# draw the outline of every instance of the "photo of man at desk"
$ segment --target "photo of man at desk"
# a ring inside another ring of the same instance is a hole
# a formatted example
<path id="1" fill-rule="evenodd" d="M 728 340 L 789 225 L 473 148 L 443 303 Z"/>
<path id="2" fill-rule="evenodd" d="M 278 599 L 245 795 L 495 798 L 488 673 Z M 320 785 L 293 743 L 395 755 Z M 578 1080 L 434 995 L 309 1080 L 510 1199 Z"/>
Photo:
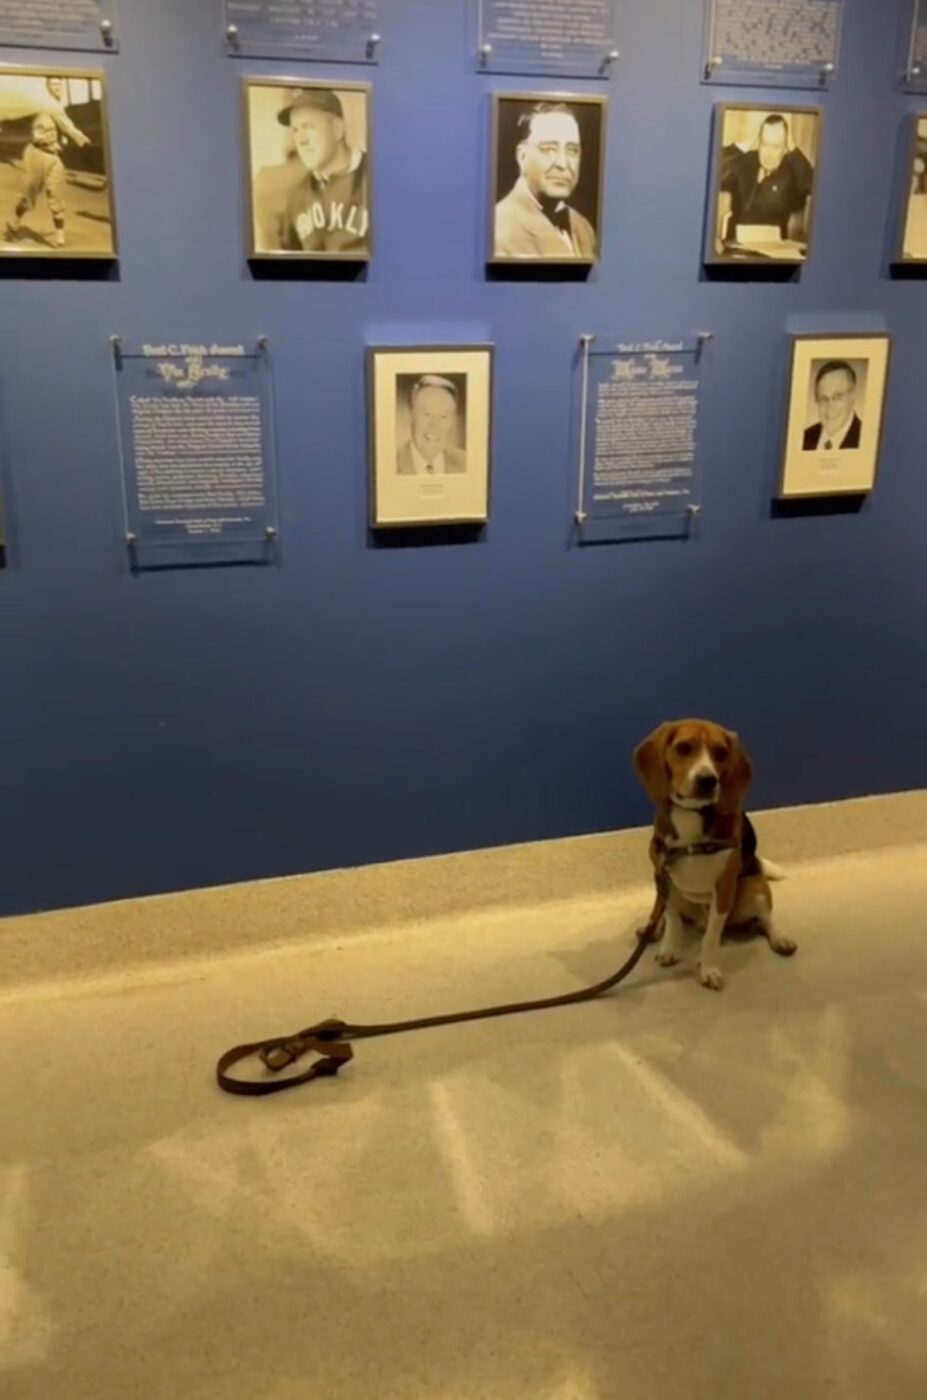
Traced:
<path id="1" fill-rule="evenodd" d="M 712 261 L 768 260 L 774 262 L 799 263 L 808 257 L 812 204 L 819 138 L 820 114 L 816 109 L 768 111 L 727 106 L 722 109 L 712 254 Z"/>

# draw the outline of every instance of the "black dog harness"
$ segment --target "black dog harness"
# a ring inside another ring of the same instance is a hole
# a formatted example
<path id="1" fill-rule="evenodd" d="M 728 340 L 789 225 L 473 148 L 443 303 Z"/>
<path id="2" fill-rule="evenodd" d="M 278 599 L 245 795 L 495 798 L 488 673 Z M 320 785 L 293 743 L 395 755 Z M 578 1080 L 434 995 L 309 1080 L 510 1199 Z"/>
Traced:
<path id="1" fill-rule="evenodd" d="M 749 818 L 744 813 L 741 840 L 708 840 L 682 845 L 670 845 L 662 836 L 654 835 L 652 849 L 657 862 L 656 879 L 658 891 L 665 900 L 668 896 L 671 888 L 670 872 L 673 866 L 683 858 L 712 856 L 727 851 L 740 849 L 742 873 L 747 874 L 755 873 L 759 866 L 756 854 L 758 844 L 755 830 Z M 705 808 L 702 813 L 704 823 L 710 826 L 714 816 L 714 808 Z"/>

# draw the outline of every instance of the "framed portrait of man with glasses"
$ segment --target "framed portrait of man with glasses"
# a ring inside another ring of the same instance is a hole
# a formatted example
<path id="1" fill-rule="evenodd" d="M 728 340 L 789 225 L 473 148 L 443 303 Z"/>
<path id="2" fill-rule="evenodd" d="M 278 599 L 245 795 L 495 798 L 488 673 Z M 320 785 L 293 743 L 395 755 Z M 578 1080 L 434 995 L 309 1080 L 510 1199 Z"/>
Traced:
<path id="1" fill-rule="evenodd" d="M 880 333 L 855 336 L 797 336 L 793 338 L 789 409 L 780 497 L 863 494 L 872 489 L 877 474 L 890 356 L 890 337 Z"/>

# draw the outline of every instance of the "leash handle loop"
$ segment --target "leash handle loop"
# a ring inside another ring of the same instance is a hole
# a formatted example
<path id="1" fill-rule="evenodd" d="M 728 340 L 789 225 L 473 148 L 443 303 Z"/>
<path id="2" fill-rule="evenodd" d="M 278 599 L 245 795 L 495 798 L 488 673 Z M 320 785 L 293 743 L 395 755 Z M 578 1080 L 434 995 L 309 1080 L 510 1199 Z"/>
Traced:
<path id="1" fill-rule="evenodd" d="M 217 1084 L 227 1093 L 245 1097 L 262 1097 L 281 1092 L 321 1077 L 333 1077 L 355 1056 L 350 1040 L 371 1038 L 421 1029 L 574 1004 L 595 999 L 623 981 L 633 971 L 649 944 L 655 941 L 660 909 L 638 933 L 635 950 L 614 975 L 600 983 L 562 996 L 383 1025 L 355 1025 L 333 1017 L 289 1036 L 279 1037 L 233 1047 L 219 1059 L 216 1069 Z M 257 1056 L 268 1071 L 277 1078 L 258 1080 L 241 1080 L 228 1073 L 232 1066 L 252 1056 Z M 301 1074 L 282 1076 L 281 1072 L 289 1068 L 310 1052 L 320 1057 Z"/>
<path id="2" fill-rule="evenodd" d="M 216 1076 L 219 1087 L 229 1094 L 246 1097 L 264 1097 L 319 1078 L 336 1076 L 341 1068 L 354 1057 L 353 1047 L 346 1042 L 323 1039 L 310 1030 L 293 1037 L 246 1044 L 234 1047 L 225 1053 L 217 1063 Z M 254 1055 L 258 1056 L 267 1069 L 277 1076 L 311 1051 L 320 1057 L 301 1074 L 268 1080 L 245 1080 L 236 1078 L 228 1073 L 232 1066 Z"/>

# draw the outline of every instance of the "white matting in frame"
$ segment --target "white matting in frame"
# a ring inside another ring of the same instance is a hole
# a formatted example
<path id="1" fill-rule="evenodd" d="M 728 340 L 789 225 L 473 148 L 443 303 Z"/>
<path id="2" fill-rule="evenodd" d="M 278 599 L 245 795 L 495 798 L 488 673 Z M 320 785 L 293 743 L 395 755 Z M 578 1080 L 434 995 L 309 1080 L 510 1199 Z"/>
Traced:
<path id="1" fill-rule="evenodd" d="M 378 527 L 441 524 L 479 524 L 488 521 L 491 456 L 492 385 L 492 345 L 435 347 L 372 347 L 368 350 L 371 526 Z"/>
<path id="2" fill-rule="evenodd" d="M 878 467 L 890 357 L 890 337 L 882 332 L 852 336 L 795 336 L 792 343 L 788 418 L 779 499 L 816 496 L 861 495 L 873 489 Z"/>

